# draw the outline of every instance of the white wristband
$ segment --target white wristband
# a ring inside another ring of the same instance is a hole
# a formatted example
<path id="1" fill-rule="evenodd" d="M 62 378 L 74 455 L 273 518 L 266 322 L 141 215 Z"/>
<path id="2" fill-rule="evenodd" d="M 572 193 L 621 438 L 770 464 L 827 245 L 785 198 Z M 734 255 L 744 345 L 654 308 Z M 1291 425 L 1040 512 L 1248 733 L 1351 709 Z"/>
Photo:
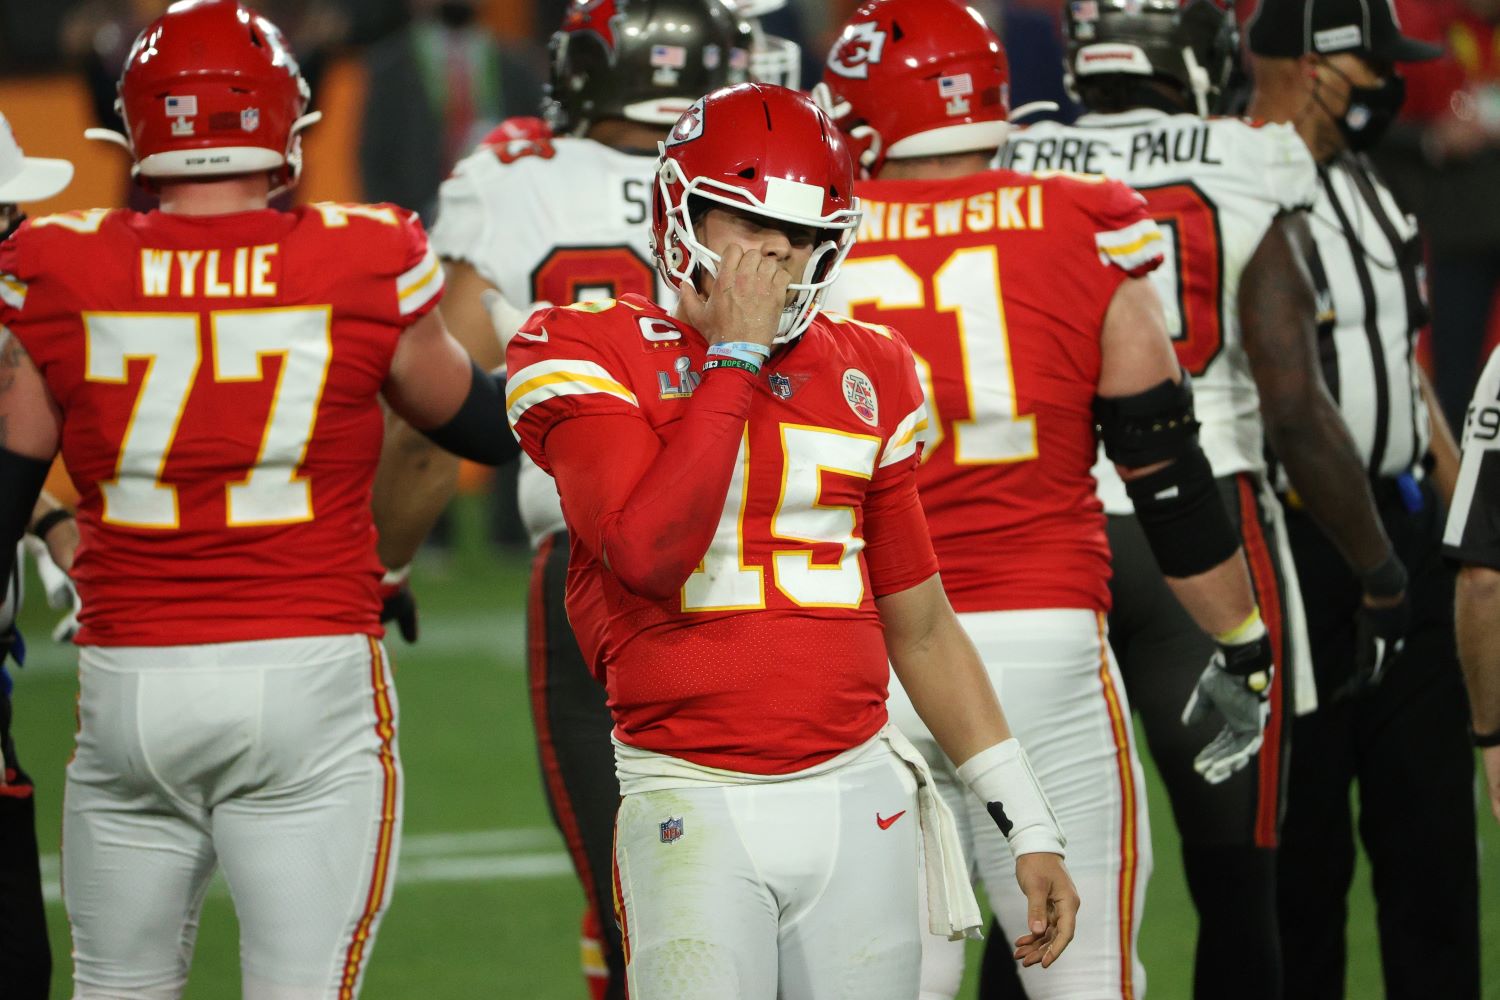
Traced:
<path id="1" fill-rule="evenodd" d="M 957 774 L 984 803 L 1010 844 L 1013 854 L 1048 853 L 1063 855 L 1066 840 L 1049 803 L 1035 777 L 1026 754 L 1016 739 L 1011 738 L 980 752 L 958 767 Z"/>

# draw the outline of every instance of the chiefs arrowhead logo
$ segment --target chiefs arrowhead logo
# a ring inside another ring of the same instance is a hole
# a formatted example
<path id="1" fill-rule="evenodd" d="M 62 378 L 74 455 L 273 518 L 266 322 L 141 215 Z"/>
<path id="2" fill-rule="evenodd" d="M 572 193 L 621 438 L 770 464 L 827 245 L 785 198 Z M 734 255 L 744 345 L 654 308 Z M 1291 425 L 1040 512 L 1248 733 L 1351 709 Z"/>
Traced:
<path id="1" fill-rule="evenodd" d="M 827 68 L 834 73 L 847 78 L 868 79 L 870 65 L 880 63 L 887 33 L 877 27 L 877 22 L 872 21 L 848 25 L 827 60 Z"/>
<path id="2" fill-rule="evenodd" d="M 700 137 L 703 131 L 704 105 L 703 99 L 699 99 L 683 113 L 672 129 L 666 141 L 667 146 L 676 146 Z"/>

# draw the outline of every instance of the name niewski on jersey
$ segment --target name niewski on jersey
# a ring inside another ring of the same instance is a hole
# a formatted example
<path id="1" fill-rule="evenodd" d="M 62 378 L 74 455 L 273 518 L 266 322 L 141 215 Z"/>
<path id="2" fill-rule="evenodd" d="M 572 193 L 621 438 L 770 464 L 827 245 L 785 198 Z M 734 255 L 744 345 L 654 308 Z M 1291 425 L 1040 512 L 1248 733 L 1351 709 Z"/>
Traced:
<path id="1" fill-rule="evenodd" d="M 963 233 L 978 234 L 1006 230 L 1040 230 L 1044 225 L 1043 189 L 1041 185 L 1003 187 L 964 198 L 931 203 L 886 203 L 867 200 L 862 202 L 864 213 L 857 236 L 857 241 L 913 240 L 956 235 Z"/>

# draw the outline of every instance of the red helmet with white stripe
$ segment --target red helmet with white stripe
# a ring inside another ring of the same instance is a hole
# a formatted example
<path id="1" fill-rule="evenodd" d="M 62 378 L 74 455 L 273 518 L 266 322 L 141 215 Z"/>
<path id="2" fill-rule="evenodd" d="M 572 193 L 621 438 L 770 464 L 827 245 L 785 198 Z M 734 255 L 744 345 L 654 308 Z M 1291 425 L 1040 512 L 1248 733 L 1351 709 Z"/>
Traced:
<path id="1" fill-rule="evenodd" d="M 813 89 L 814 97 L 849 136 L 866 177 L 876 175 L 886 158 L 907 158 L 996 149 L 1007 139 L 1009 106 L 1008 65 L 1001 41 L 975 9 L 955 0 L 869 0 L 856 9 L 829 53 L 822 82 Z"/>
<path id="2" fill-rule="evenodd" d="M 719 258 L 694 235 L 693 213 L 704 209 L 703 200 L 746 211 L 761 217 L 812 227 L 820 236 L 801 278 L 788 286 L 795 298 L 783 311 L 774 342 L 783 344 L 804 332 L 852 245 L 861 214 L 854 193 L 853 164 L 845 141 L 828 117 L 804 94 L 771 84 L 747 83 L 717 90 L 696 102 L 675 124 L 661 149 L 652 208 L 651 246 L 659 272 L 674 287 L 693 277 L 699 267 L 714 275 Z"/>
<path id="3" fill-rule="evenodd" d="M 234 0 L 178 0 L 138 36 L 128 56 L 119 85 L 117 105 L 129 137 L 91 128 L 90 137 L 111 139 L 125 145 L 135 158 L 134 173 L 145 178 L 198 177 L 272 171 L 276 188 L 295 184 L 301 165 L 299 132 L 320 117 L 306 112 L 311 93 L 281 31 L 268 20 Z"/>

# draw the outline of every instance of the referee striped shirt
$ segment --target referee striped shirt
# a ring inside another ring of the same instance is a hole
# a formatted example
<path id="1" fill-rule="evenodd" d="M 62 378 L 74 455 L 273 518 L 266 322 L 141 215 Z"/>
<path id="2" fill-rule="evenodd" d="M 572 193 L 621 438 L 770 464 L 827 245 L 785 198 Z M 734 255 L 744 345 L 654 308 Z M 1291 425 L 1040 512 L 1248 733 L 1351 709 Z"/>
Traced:
<path id="1" fill-rule="evenodd" d="M 1417 333 L 1428 320 L 1421 275 L 1421 254 L 1415 221 L 1402 211 L 1364 158 L 1345 153 L 1319 168 L 1320 189 L 1309 220 L 1316 247 L 1310 266 L 1319 298 L 1319 353 L 1325 379 L 1372 477 L 1395 477 L 1411 470 L 1427 452 L 1430 435 L 1427 410 L 1420 394 L 1414 354 Z"/>
<path id="2" fill-rule="evenodd" d="M 1466 416 L 1462 444 L 1462 460 L 1443 540 L 1445 553 L 1463 563 L 1486 566 L 1500 570 L 1500 346 L 1491 353 Z"/>

